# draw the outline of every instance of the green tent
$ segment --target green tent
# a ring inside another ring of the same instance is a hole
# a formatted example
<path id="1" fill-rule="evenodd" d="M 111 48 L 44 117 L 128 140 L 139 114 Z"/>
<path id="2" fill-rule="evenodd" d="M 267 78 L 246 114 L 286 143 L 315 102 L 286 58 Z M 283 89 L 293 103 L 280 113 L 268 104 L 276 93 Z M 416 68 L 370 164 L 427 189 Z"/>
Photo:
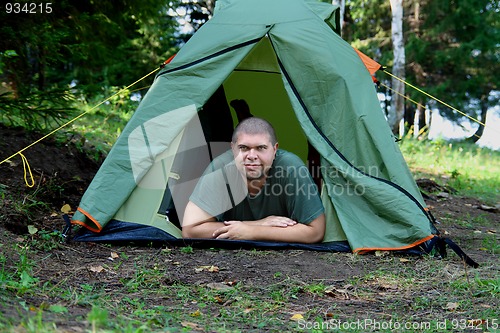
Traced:
<path id="1" fill-rule="evenodd" d="M 190 242 L 181 238 L 181 232 L 170 213 L 176 209 L 177 215 L 182 213 L 185 201 L 200 174 L 213 157 L 229 147 L 227 142 L 237 118 L 237 100 L 245 100 L 253 115 L 263 117 L 275 125 L 281 148 L 294 152 L 307 162 L 315 178 L 321 178 L 322 197 L 327 217 L 327 230 L 323 243 L 311 247 L 319 249 L 336 249 L 338 244 L 347 244 L 349 250 L 356 252 L 426 248 L 440 238 L 432 223 L 432 218 L 390 130 L 380 106 L 372 78 L 357 52 L 338 34 L 338 10 L 335 6 L 311 0 L 217 0 L 214 16 L 183 46 L 178 54 L 157 75 L 153 84 L 119 138 L 84 195 L 71 223 L 90 229 L 80 240 L 156 240 Z M 236 241 L 225 241 L 223 245 L 231 246 Z M 319 159 L 310 158 L 314 152 L 318 153 Z M 182 188 L 182 193 L 176 196 L 176 188 Z M 251 246 L 260 246 L 259 242 L 251 242 Z M 202 240 L 211 244 L 216 240 Z"/>

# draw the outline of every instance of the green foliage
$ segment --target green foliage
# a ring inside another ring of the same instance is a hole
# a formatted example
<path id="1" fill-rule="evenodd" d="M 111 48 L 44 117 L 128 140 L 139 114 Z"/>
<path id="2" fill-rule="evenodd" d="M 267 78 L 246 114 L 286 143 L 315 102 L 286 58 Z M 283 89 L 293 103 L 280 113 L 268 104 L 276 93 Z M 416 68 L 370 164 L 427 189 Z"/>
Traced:
<path id="1" fill-rule="evenodd" d="M 181 248 L 181 252 L 186 254 L 190 254 L 194 253 L 194 249 L 190 246 L 186 246 Z"/>
<path id="2" fill-rule="evenodd" d="M 489 0 L 469 1 L 464 0 L 451 2 L 441 0 L 423 2 L 420 11 L 420 27 L 417 33 L 409 35 L 407 45 L 407 62 L 411 64 L 418 64 L 419 73 L 409 71 L 410 79 L 421 86 L 425 86 L 427 91 L 438 96 L 446 96 L 447 102 L 476 118 L 481 114 L 481 107 L 488 108 L 498 104 L 498 96 L 495 92 L 498 88 L 500 79 L 496 73 L 500 70 L 498 48 L 500 41 L 500 32 L 497 16 L 500 9 L 498 2 Z M 434 105 L 449 118 L 463 120 L 462 116 L 442 105 Z M 419 93 L 410 91 L 411 96 L 415 96 Z"/>
<path id="3" fill-rule="evenodd" d="M 458 191 L 457 195 L 477 197 L 485 202 L 495 205 L 500 195 L 500 151 L 496 151 L 479 147 L 471 143 L 461 142 L 448 142 L 443 140 L 425 141 L 410 139 L 404 139 L 400 146 L 405 159 L 417 178 L 430 178 L 443 185 L 449 186 Z"/>
<path id="4" fill-rule="evenodd" d="M 92 327 L 92 332 L 95 332 L 103 327 L 106 327 L 108 324 L 108 311 L 99 307 L 95 306 L 94 306 L 87 316 L 87 320 L 91 323 Z"/>
<path id="5" fill-rule="evenodd" d="M 116 87 L 110 87 L 88 100 L 80 101 L 76 103 L 78 109 L 86 113 L 67 128 L 64 135 L 59 139 L 63 141 L 68 140 L 73 141 L 77 146 L 87 153 L 94 154 L 95 159 L 99 160 L 102 156 L 107 154 L 138 106 L 139 102 L 135 99 L 131 99 L 131 91 Z M 103 100 L 108 100 L 107 102 L 102 104 Z"/>
<path id="6" fill-rule="evenodd" d="M 441 0 L 431 1 L 404 1 L 404 17 L 405 55 L 406 60 L 405 79 L 409 82 L 484 123 L 486 110 L 498 105 L 500 96 L 498 93 L 500 65 L 498 47 L 500 40 L 500 27 L 498 17 L 500 9 L 498 1 L 487 0 L 471 1 L 464 0 L 454 1 Z M 392 66 L 393 59 L 391 37 L 391 10 L 389 1 L 378 1 L 355 0 L 346 2 L 345 26 L 343 28 L 343 37 L 353 45 L 385 66 Z M 463 115 L 431 99 L 414 89 L 407 87 L 406 92 L 411 99 L 425 106 L 437 109 L 444 117 L 457 122 L 471 120 Z M 380 73 L 376 76 L 385 85 L 391 87 L 391 77 Z M 380 92 L 386 94 L 390 100 L 391 93 L 381 88 Z"/>
<path id="7" fill-rule="evenodd" d="M 0 16 L 2 23 L 0 30 L 0 79 L 7 91 L 12 93 L 11 97 L 3 96 L 0 106 L 3 121 L 12 124 L 36 128 L 45 119 L 49 121 L 61 119 L 63 111 L 68 111 L 68 103 L 64 103 L 66 97 L 73 95 L 79 98 L 104 92 L 112 86 L 121 86 L 130 84 L 153 70 L 177 50 L 178 41 L 175 32 L 177 24 L 174 18 L 167 14 L 168 8 L 164 2 L 158 0 L 144 1 L 85 1 L 64 0 L 52 5 L 53 12 L 49 14 L 9 14 L 2 10 Z M 140 84 L 145 87 L 151 83 L 150 78 Z M 68 90 L 71 86 L 71 94 L 56 93 Z"/>
<path id="8" fill-rule="evenodd" d="M 29 258 L 30 252 L 29 246 L 23 246 L 18 249 L 19 257 L 16 267 L 9 267 L 7 264 L 7 258 L 2 254 L 0 254 L 0 291 L 3 289 L 9 290 L 14 292 L 18 295 L 22 295 L 33 290 L 37 286 L 39 279 L 33 276 L 33 261 Z"/>
<path id="9" fill-rule="evenodd" d="M 4 52 L 0 51 L 0 75 L 3 74 L 3 67 L 5 67 L 5 60 L 8 59 L 12 58 L 17 56 L 17 53 L 13 50 L 5 50 Z"/>
<path id="10" fill-rule="evenodd" d="M 500 254 L 500 242 L 495 234 L 490 234 L 483 239 L 483 248 L 484 250 L 489 252 L 492 254 L 496 255 Z"/>
<path id="11" fill-rule="evenodd" d="M 45 132 L 53 129 L 61 125 L 74 114 L 75 109 L 70 105 L 74 100 L 73 95 L 68 91 L 59 89 L 55 89 L 50 91 L 34 91 L 24 97 L 14 98 L 12 93 L 6 93 L 0 94 L 0 122 L 8 126 L 16 127 L 19 126 L 31 131 L 38 131 Z"/>

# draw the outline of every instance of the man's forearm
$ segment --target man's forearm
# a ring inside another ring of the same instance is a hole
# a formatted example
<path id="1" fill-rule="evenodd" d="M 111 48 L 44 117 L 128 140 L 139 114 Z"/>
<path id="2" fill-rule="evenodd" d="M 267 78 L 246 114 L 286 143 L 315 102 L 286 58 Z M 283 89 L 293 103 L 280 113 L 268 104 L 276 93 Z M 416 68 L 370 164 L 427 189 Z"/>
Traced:
<path id="1" fill-rule="evenodd" d="M 183 227 L 182 234 L 184 238 L 214 238 L 214 231 L 224 226 L 223 222 L 211 221 L 207 221 L 202 223 L 198 224 L 191 225 Z"/>
<path id="2" fill-rule="evenodd" d="M 286 227 L 262 226 L 263 225 L 253 226 L 249 238 L 262 241 L 271 241 L 297 243 L 315 243 L 320 242 L 323 238 L 323 234 L 319 232 L 314 228 L 308 225 L 299 223 L 295 225 Z"/>
<path id="3" fill-rule="evenodd" d="M 246 222 L 236 221 L 226 221 L 223 226 L 214 231 L 214 236 L 218 239 L 240 239 L 262 241 L 291 242 L 310 243 L 315 243 L 319 242 L 323 239 L 325 230 L 325 223 L 323 214 L 308 225 L 299 223 L 287 226 L 265 225 L 253 225 Z"/>

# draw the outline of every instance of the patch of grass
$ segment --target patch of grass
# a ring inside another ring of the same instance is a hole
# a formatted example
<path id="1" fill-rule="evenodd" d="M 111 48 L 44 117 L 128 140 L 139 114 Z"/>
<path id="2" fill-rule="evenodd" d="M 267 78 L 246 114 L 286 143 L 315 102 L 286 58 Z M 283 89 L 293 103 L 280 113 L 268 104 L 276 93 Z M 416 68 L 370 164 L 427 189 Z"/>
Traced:
<path id="1" fill-rule="evenodd" d="M 400 146 L 404 157 L 416 178 L 431 178 L 441 185 L 448 185 L 458 191 L 458 195 L 480 198 L 484 202 L 495 205 L 498 201 L 500 196 L 500 152 L 486 148 L 482 148 L 470 143 L 447 142 L 443 140 L 425 141 L 420 141 L 412 139 L 404 139 Z"/>
<path id="2" fill-rule="evenodd" d="M 361 267 L 369 260 L 379 260 L 378 268 L 344 281 L 336 288 L 323 281 L 306 280 L 301 282 L 280 271 L 270 272 L 267 280 L 248 282 L 206 282 L 220 279 L 218 273 L 208 272 L 199 273 L 200 282 L 189 283 L 173 277 L 166 260 L 174 260 L 176 255 L 184 256 L 181 250 L 167 251 L 152 249 L 138 257 L 123 253 L 114 261 L 133 260 L 133 266 L 125 269 L 123 265 L 104 265 L 101 272 L 80 271 L 62 281 L 49 281 L 32 283 L 21 293 L 13 289 L 0 289 L 0 301 L 13 294 L 24 298 L 23 304 L 17 303 L 13 306 L 18 313 L 16 321 L 0 316 L 0 328 L 7 333 L 21 327 L 28 332 L 58 332 L 69 321 L 81 323 L 86 321 L 85 332 L 152 332 L 156 331 L 183 332 L 195 331 L 224 332 L 264 331 L 269 332 L 302 332 L 307 326 L 311 332 L 332 331 L 335 320 L 345 323 L 367 320 L 377 320 L 381 323 L 413 323 L 434 322 L 437 318 L 456 319 L 458 315 L 448 303 L 457 305 L 461 317 L 474 318 L 496 318 L 498 301 L 499 281 L 491 265 L 468 275 L 460 262 L 434 259 L 425 257 L 402 262 L 398 256 L 374 257 L 359 257 L 354 265 Z M 19 264 L 12 266 L 7 257 L 0 255 L 0 264 L 10 280 L 21 282 L 17 271 L 26 270 L 34 280 L 40 263 L 21 258 Z M 30 304 L 30 295 L 43 295 L 44 304 Z M 65 283 L 88 274 L 92 277 L 75 284 Z M 15 250 L 19 255 L 36 249 L 17 246 Z M 367 332 L 363 327 L 339 331 L 356 332 Z M 362 309 L 355 318 L 351 307 L 357 306 Z M 416 332 L 433 332 L 424 328 L 410 330 Z M 392 332 L 383 327 L 379 332 Z M 487 304 L 491 307 L 482 307 L 478 304 Z M 248 253 L 246 258 L 252 258 L 253 254 Z M 296 314 L 299 321 L 291 319 Z M 75 309 L 82 309 L 76 314 Z"/>
<path id="3" fill-rule="evenodd" d="M 7 290 L 16 294 L 17 295 L 24 295 L 24 294 L 34 290 L 40 280 L 33 275 L 33 269 L 34 263 L 30 257 L 30 250 L 28 246 L 21 246 L 17 249 L 18 255 L 18 259 L 16 263 L 9 263 L 7 259 L 4 255 L 0 255 L 0 290 Z M 17 248 L 17 244 L 12 245 Z"/>
<path id="4" fill-rule="evenodd" d="M 499 254 L 500 254 L 500 243 L 497 238 L 496 234 L 491 234 L 486 236 L 483 240 L 483 247 L 482 249 L 489 252 L 494 255 Z"/>

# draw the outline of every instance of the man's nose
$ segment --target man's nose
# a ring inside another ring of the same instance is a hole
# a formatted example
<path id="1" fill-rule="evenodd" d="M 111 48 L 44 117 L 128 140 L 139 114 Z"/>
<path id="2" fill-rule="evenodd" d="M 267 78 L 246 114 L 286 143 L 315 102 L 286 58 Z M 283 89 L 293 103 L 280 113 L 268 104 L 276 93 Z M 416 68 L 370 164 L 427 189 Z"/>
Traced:
<path id="1" fill-rule="evenodd" d="M 257 153 L 256 149 L 252 148 L 248 150 L 247 158 L 252 159 L 258 158 L 257 157 Z"/>

